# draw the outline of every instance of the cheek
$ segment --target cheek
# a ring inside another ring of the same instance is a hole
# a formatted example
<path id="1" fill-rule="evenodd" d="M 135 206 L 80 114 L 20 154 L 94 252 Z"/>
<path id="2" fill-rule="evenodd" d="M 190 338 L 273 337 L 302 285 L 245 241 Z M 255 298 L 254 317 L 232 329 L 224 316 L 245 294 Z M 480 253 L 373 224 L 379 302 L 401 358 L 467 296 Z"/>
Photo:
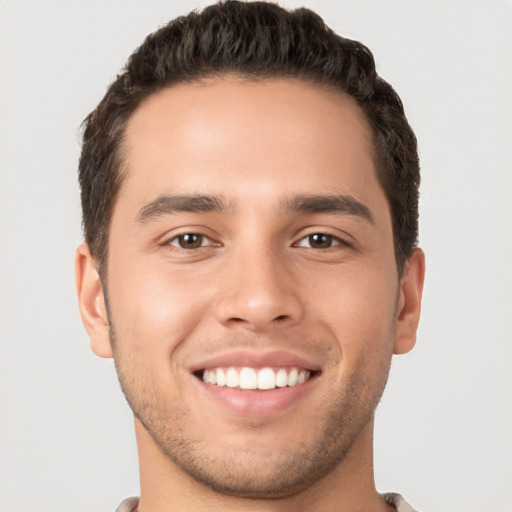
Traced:
<path id="1" fill-rule="evenodd" d="M 375 271 L 371 271 L 372 267 L 368 265 L 359 267 L 352 266 L 337 270 L 317 281 L 308 298 L 309 307 L 339 343 L 343 359 L 359 354 L 371 357 L 372 353 L 391 350 L 394 330 L 397 284 L 397 279 L 391 271 L 387 274 L 377 267 Z"/>
<path id="2" fill-rule="evenodd" d="M 140 351 L 141 358 L 151 353 L 172 350 L 195 329 L 205 316 L 209 301 L 206 294 L 196 282 L 192 282 L 185 276 L 167 271 L 163 268 L 148 268 L 135 266 L 127 279 L 120 275 L 113 275 L 110 281 L 109 294 L 113 322 L 116 327 L 116 336 L 124 347 L 129 345 L 132 350 Z"/>

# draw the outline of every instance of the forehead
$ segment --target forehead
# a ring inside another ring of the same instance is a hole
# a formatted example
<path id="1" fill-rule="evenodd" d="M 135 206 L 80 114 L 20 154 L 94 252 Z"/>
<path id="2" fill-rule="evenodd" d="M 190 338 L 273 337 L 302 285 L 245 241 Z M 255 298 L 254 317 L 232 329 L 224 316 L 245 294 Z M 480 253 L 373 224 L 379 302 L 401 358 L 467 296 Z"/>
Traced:
<path id="1" fill-rule="evenodd" d="M 268 200 L 278 194 L 342 193 L 358 197 L 376 195 L 371 201 L 384 199 L 376 178 L 370 128 L 362 111 L 353 100 L 342 93 L 294 79 L 265 80 L 253 81 L 230 76 L 171 86 L 151 96 L 140 105 L 129 120 L 126 128 L 123 156 L 126 166 L 126 177 L 121 188 L 118 201 L 128 198 L 141 203 L 153 200 L 156 194 L 196 193 L 221 194 L 234 202 L 262 199 Z"/>

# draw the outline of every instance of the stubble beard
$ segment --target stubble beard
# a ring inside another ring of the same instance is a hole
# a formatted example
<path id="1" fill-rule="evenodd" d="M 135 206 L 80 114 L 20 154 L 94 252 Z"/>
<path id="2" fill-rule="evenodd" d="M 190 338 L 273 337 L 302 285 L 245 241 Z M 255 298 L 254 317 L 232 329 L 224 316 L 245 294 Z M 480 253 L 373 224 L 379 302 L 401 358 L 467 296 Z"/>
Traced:
<path id="1" fill-rule="evenodd" d="M 383 362 L 382 377 L 376 382 L 356 374 L 350 377 L 331 398 L 329 408 L 314 429 L 313 435 L 309 435 L 307 444 L 298 443 L 294 450 L 277 450 L 256 452 L 250 440 L 247 447 L 228 447 L 219 454 L 209 454 L 206 440 L 199 439 L 188 429 L 184 428 L 187 410 L 175 410 L 171 417 L 165 404 L 160 403 L 153 387 L 147 382 L 151 377 L 126 367 L 117 347 L 114 325 L 110 322 L 112 343 L 116 368 L 121 388 L 132 411 L 145 428 L 161 451 L 172 463 L 199 483 L 221 495 L 258 500 L 281 499 L 296 495 L 322 479 L 342 463 L 359 435 L 372 419 L 386 384 L 390 362 Z"/>

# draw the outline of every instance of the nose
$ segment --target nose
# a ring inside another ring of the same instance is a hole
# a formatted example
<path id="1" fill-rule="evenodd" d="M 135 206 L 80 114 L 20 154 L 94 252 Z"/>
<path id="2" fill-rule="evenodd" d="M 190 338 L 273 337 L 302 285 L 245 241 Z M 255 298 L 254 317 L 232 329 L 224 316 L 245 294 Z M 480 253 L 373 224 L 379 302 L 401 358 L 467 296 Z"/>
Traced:
<path id="1" fill-rule="evenodd" d="M 240 252 L 231 259 L 222 278 L 221 295 L 217 305 L 217 317 L 219 322 L 227 327 L 239 326 L 255 332 L 292 326 L 300 321 L 304 314 L 303 305 L 297 293 L 297 285 L 286 263 L 286 258 L 270 248 L 266 250 Z"/>

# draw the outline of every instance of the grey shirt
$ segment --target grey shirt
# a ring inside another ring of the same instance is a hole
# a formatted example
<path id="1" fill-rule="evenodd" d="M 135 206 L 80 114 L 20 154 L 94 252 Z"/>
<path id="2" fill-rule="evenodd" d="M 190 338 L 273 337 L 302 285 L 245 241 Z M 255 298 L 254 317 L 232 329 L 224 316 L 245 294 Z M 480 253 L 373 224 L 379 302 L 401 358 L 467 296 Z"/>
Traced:
<path id="1" fill-rule="evenodd" d="M 397 512 L 418 512 L 410 506 L 402 497 L 402 496 L 396 493 L 389 493 L 385 494 L 382 494 L 387 503 L 394 507 Z M 118 507 L 115 512 L 135 512 L 139 501 L 138 497 L 131 497 L 124 500 Z"/>

